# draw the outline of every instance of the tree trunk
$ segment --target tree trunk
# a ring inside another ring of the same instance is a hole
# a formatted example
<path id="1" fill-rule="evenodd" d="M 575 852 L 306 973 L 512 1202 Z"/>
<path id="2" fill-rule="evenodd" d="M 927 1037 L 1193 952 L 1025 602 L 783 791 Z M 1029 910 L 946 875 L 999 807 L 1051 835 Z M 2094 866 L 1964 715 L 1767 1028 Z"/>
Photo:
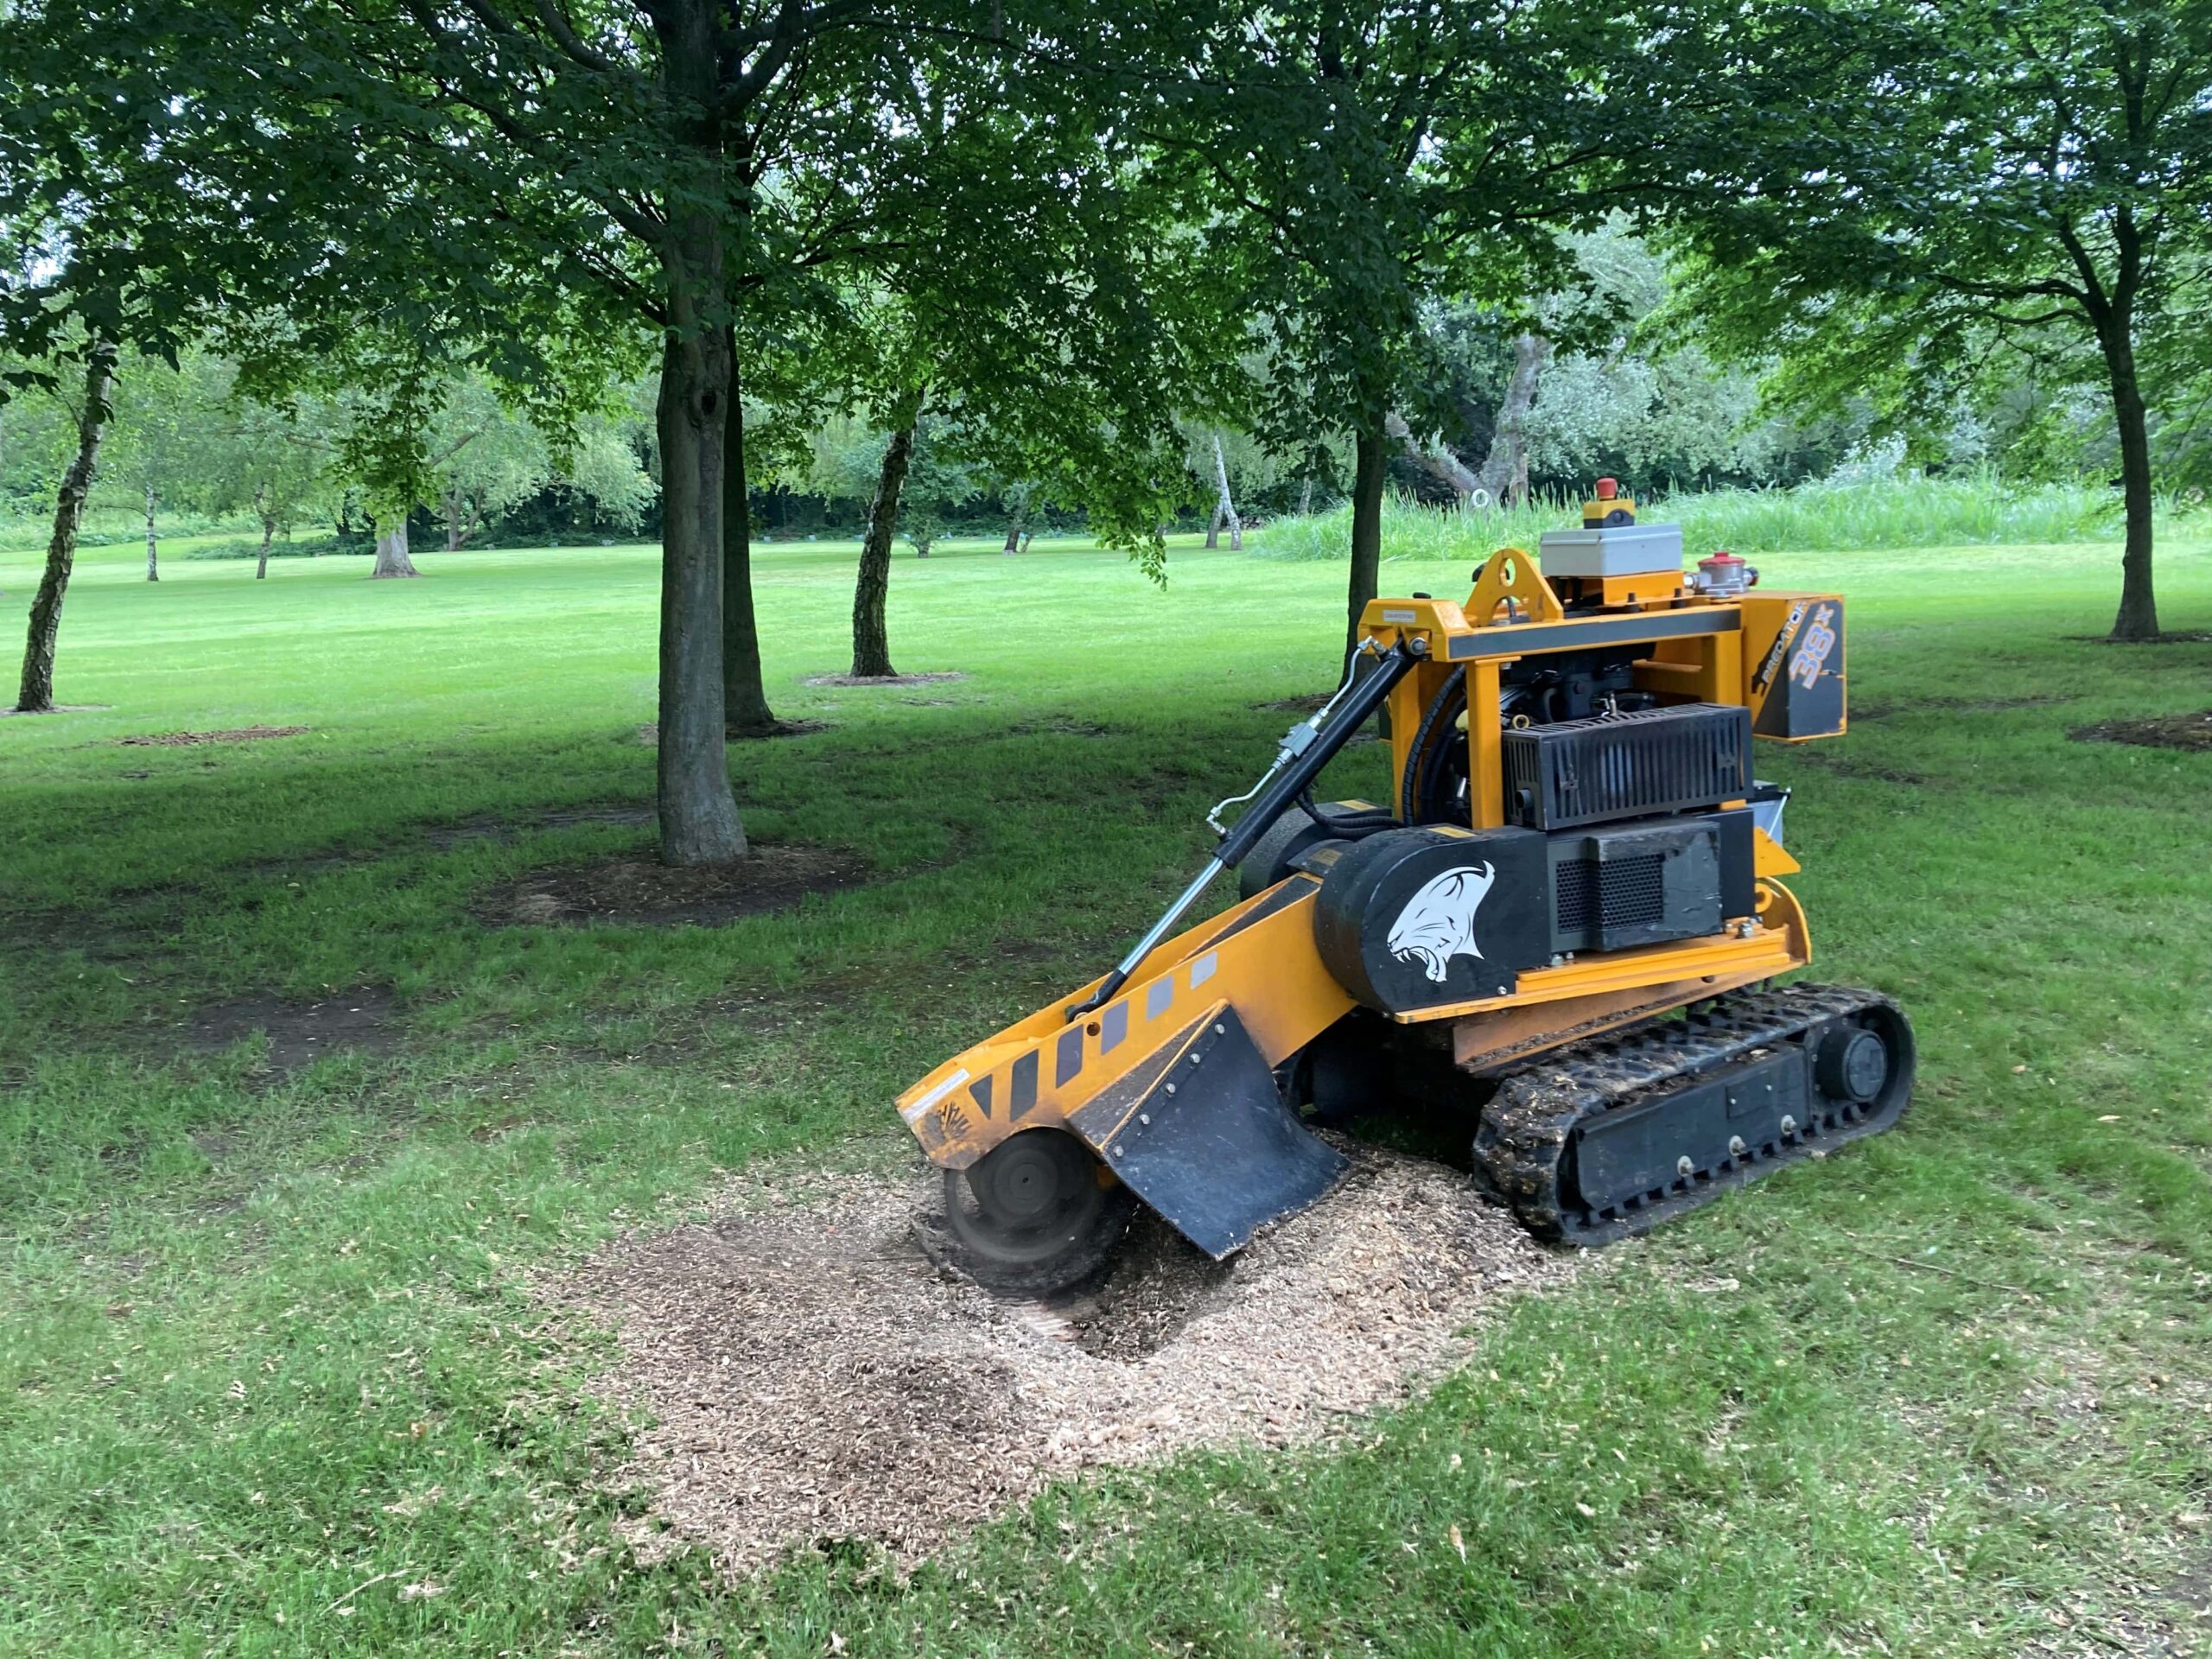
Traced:
<path id="1" fill-rule="evenodd" d="M 446 551 L 454 552 L 461 551 L 464 540 L 461 521 L 462 506 L 458 493 L 449 489 L 445 495 L 443 504 L 446 524 Z"/>
<path id="2" fill-rule="evenodd" d="M 1219 524 L 1225 521 L 1230 530 L 1231 551 L 1242 551 L 1242 522 L 1232 500 L 1221 435 L 1217 429 L 1213 435 L 1213 447 L 1218 495 L 1213 526 L 1210 528 L 1207 546 L 1217 546 L 1217 533 Z"/>
<path id="3" fill-rule="evenodd" d="M 156 520 L 157 493 L 150 482 L 145 488 L 144 517 L 146 534 L 146 580 L 150 582 L 159 582 Z"/>
<path id="4" fill-rule="evenodd" d="M 888 677 L 895 672 L 889 657 L 886 612 L 891 550 L 898 518 L 900 495 L 912 458 L 915 416 L 910 413 L 904 423 L 893 432 L 883 456 L 860 559 L 853 613 L 853 657 L 851 672 L 856 677 Z M 926 556 L 926 543 L 920 548 L 921 556 Z"/>
<path id="5" fill-rule="evenodd" d="M 1298 512 L 1300 517 L 1307 516 L 1311 513 L 1313 482 L 1312 475 L 1309 472 L 1302 478 Z"/>
<path id="6" fill-rule="evenodd" d="M 734 391 L 728 328 L 699 316 L 700 303 L 723 294 L 719 228 L 702 217 L 673 231 L 664 251 L 671 309 L 657 410 L 657 430 L 663 462 L 664 532 L 659 638 L 658 805 L 663 861 L 680 867 L 734 861 L 747 851 L 728 770 L 724 662 L 723 572 L 728 553 L 724 534 L 728 418 Z"/>
<path id="7" fill-rule="evenodd" d="M 1387 475 L 1387 438 L 1381 431 L 1362 431 L 1356 437 L 1348 602 L 1348 617 L 1344 665 L 1348 669 L 1359 639 L 1359 621 L 1368 604 L 1377 595 L 1379 579 L 1382 504 Z"/>
<path id="8" fill-rule="evenodd" d="M 771 736 L 782 729 L 766 696 L 750 569 L 749 482 L 745 452 L 741 386 L 734 367 L 734 333 L 728 347 L 733 364 L 724 433 L 722 487 L 722 650 L 725 734 L 747 739 Z"/>
<path id="9" fill-rule="evenodd" d="M 1020 551 L 1023 544 L 1023 532 L 1028 515 L 1028 504 L 1026 497 L 1018 497 L 1013 508 L 1002 550 L 1003 555 L 1013 556 Z"/>
<path id="10" fill-rule="evenodd" d="M 1459 497 L 1462 505 L 1483 485 L 1480 478 L 1465 467 L 1452 451 L 1440 444 L 1430 448 L 1417 442 L 1408 423 L 1395 412 L 1386 417 L 1386 432 L 1399 442 L 1406 457 L 1418 465 Z M 1525 483 L 1526 468 L 1524 461 L 1521 470 Z"/>
<path id="11" fill-rule="evenodd" d="M 1478 482 L 1494 505 L 1525 505 L 1529 493 L 1529 459 L 1525 422 L 1536 394 L 1540 377 L 1552 348 L 1548 338 L 1526 331 L 1514 340 L 1515 361 L 1505 397 L 1497 412 L 1490 450 Z"/>
<path id="12" fill-rule="evenodd" d="M 377 526 L 376 556 L 371 579 L 413 578 L 420 575 L 410 561 L 406 511 L 401 509 L 391 519 Z"/>
<path id="13" fill-rule="evenodd" d="M 60 616 L 73 566 L 86 499 L 92 482 L 109 412 L 117 349 L 106 341 L 95 340 L 86 359 L 84 407 L 78 422 L 78 448 L 57 493 L 56 510 L 43 575 L 33 601 L 16 707 L 22 714 L 53 711 L 53 682 Z"/>
<path id="14" fill-rule="evenodd" d="M 2110 636 L 2113 641 L 2137 642 L 2156 639 L 2159 633 L 2153 579 L 2153 490 L 2145 406 L 2139 387 L 2127 314 L 2123 311 L 2100 331 L 2112 390 L 2120 450 L 2125 520 L 2122 594 Z"/>

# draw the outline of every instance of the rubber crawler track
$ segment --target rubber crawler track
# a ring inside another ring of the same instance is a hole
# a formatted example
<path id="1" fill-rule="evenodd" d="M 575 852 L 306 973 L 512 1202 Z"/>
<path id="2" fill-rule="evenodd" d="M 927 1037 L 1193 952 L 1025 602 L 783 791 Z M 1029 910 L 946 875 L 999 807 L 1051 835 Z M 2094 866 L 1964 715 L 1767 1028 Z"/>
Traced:
<path id="1" fill-rule="evenodd" d="M 1593 1247 L 1637 1234 L 1784 1166 L 1892 1127 L 1910 1099 L 1911 1053 L 1907 1047 L 1900 1084 L 1871 1106 L 1822 1096 L 1805 1124 L 1786 1138 L 1745 1148 L 1744 1154 L 1600 1212 L 1585 1211 L 1560 1192 L 1562 1166 L 1577 1127 L 1602 1115 L 1635 1104 L 1659 1090 L 1871 1010 L 1886 1010 L 1904 1024 L 1893 1001 L 1876 993 L 1846 988 L 1799 985 L 1719 999 L 1679 1020 L 1568 1046 L 1504 1080 L 1483 1113 L 1475 1143 L 1477 1165 L 1533 1234 L 1548 1240 Z"/>

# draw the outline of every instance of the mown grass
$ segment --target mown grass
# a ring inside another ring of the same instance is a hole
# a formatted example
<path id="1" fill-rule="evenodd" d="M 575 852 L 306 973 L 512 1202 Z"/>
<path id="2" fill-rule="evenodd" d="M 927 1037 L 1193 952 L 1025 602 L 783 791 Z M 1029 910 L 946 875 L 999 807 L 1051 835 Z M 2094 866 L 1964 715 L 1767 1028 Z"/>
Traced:
<path id="1" fill-rule="evenodd" d="M 367 583 L 355 562 L 188 565 L 149 588 L 125 550 L 89 557 L 66 617 L 61 696 L 108 710 L 0 727 L 0 1651 L 314 1653 L 2078 1653 L 2193 1646 L 2207 1564 L 2212 901 L 2203 832 L 2212 757 L 2066 741 L 2094 720 L 2212 706 L 2212 646 L 2089 644 L 2111 604 L 2111 549 L 1922 550 L 1768 559 L 1768 581 L 1835 582 L 1851 592 L 1854 728 L 1840 743 L 1761 755 L 1784 782 L 1824 975 L 1891 990 L 1914 1012 L 1924 1045 L 1920 1100 L 1898 1134 L 1757 1187 L 1634 1247 L 1567 1294 L 1512 1307 L 1459 1375 L 1323 1450 L 1216 1454 L 1065 1485 L 904 1581 L 836 1540 L 734 1586 L 694 1553 L 645 1566 L 620 1541 L 621 1429 L 586 1388 L 610 1350 L 532 1294 L 542 1274 L 626 1224 L 683 1214 L 724 1171 L 768 1156 L 857 1169 L 908 1155 L 889 1096 L 944 1053 L 1093 972 L 1173 890 L 1202 845 L 1198 813 L 1263 762 L 1287 716 L 1258 705 L 1322 687 L 1335 660 L 1338 574 L 1175 549 L 1165 591 L 1109 554 L 950 550 L 893 573 L 893 643 L 901 669 L 963 669 L 969 680 L 902 690 L 804 688 L 844 664 L 849 549 L 774 548 L 760 573 L 777 706 L 831 729 L 733 754 L 753 830 L 856 849 L 878 881 L 718 930 L 500 928 L 474 913 L 487 887 L 537 867 L 645 848 L 645 830 L 542 821 L 549 809 L 648 798 L 654 563 L 647 549 L 424 557 L 422 582 Z M 394 988 L 406 1042 L 272 1077 L 255 1046 L 185 1052 L 176 1020 L 224 997 Z M 254 723 L 309 725 L 307 736 L 212 749 L 118 747 L 122 734 Z M 2181 545 L 2164 559 L 2171 626 L 2212 619 L 2212 555 Z M 1394 567 L 1389 585 L 1449 591 L 1466 559 Z M 1372 747 L 1341 763 L 1346 789 L 1376 788 Z M 0 558 L 0 591 L 22 592 L 29 562 Z"/>
<path id="2" fill-rule="evenodd" d="M 1893 478 L 1859 481 L 1818 481 L 1785 489 L 1724 489 L 1678 495 L 1640 504 L 1643 521 L 1681 524 L 1688 551 L 1697 556 L 1724 547 L 1740 553 L 1888 550 L 1980 544 L 2052 544 L 2095 542 L 2116 537 L 2121 505 L 2114 491 L 2075 484 L 2009 485 L 1992 478 Z M 1394 496 L 1384 502 L 1382 536 L 1384 560 L 1478 561 L 1503 544 L 1536 547 L 1542 531 L 1579 522 L 1580 500 L 1550 499 L 1446 514 Z M 1249 548 L 1259 556 L 1293 562 L 1341 560 L 1349 556 L 1350 510 L 1347 503 L 1325 512 L 1276 520 L 1253 532 Z M 2171 506 L 2161 505 L 2162 531 L 2177 527 Z"/>

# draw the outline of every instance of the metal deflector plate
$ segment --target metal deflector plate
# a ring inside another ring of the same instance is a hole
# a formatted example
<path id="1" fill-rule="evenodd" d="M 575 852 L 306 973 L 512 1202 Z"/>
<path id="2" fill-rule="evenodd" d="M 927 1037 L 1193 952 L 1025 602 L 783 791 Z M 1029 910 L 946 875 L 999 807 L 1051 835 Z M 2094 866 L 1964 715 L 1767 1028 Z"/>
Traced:
<path id="1" fill-rule="evenodd" d="M 1116 1132 L 1095 1146 L 1119 1179 L 1192 1243 L 1218 1261 L 1243 1247 L 1260 1225 L 1310 1205 L 1331 1189 L 1349 1168 L 1347 1159 L 1309 1133 L 1281 1096 L 1274 1074 L 1232 1009 L 1224 1009 L 1186 1034 Z"/>

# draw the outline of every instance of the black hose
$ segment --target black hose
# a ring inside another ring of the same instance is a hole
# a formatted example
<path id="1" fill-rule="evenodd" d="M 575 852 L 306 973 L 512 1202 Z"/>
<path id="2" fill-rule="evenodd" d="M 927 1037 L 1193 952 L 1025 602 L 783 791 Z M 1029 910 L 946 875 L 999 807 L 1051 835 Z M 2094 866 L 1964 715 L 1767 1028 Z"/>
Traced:
<path id="1" fill-rule="evenodd" d="M 1465 705 L 1464 685 L 1466 671 L 1464 666 L 1454 670 L 1429 705 L 1414 736 L 1400 787 L 1401 821 L 1410 826 L 1420 821 L 1425 762 L 1433 730 L 1455 694 Z"/>
<path id="2" fill-rule="evenodd" d="M 1214 855 L 1224 869 L 1236 867 L 1281 814 L 1310 788 L 1326 765 L 1382 702 L 1391 690 L 1421 660 L 1403 641 L 1382 654 L 1370 672 L 1358 678 L 1303 753 L 1260 792 L 1223 839 Z"/>

